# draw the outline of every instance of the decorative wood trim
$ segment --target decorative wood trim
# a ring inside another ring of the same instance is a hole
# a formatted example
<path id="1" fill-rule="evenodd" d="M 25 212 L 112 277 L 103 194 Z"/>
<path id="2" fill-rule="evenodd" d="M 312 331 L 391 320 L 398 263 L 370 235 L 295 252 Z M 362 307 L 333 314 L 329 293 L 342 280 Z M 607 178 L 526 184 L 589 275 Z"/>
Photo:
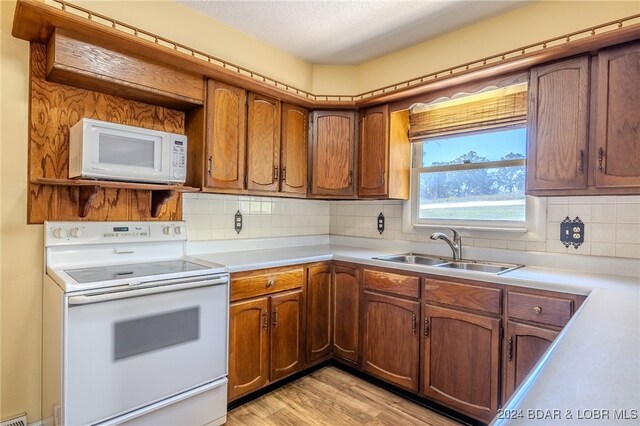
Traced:
<path id="1" fill-rule="evenodd" d="M 43 43 L 47 42 L 55 28 L 67 29 L 78 34 L 89 35 L 96 44 L 116 45 L 134 54 L 150 58 L 230 84 L 235 85 L 308 108 L 338 108 L 347 109 L 367 107 L 415 96 L 497 75 L 523 70 L 537 64 L 595 50 L 640 38 L 640 13 L 573 32 L 434 72 L 411 79 L 355 95 L 316 95 L 208 54 L 62 0 L 52 0 L 60 5 L 60 9 L 34 0 L 17 0 L 12 33 L 16 38 Z"/>

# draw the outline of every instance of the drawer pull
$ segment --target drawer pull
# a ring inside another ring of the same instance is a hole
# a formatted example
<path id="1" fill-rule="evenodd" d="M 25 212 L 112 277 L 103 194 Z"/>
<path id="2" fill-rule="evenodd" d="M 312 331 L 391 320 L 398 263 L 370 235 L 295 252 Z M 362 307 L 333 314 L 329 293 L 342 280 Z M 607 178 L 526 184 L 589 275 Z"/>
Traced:
<path id="1" fill-rule="evenodd" d="M 269 279 L 267 282 L 267 287 L 269 288 L 274 286 L 275 284 L 275 280 L 273 279 Z"/>
<path id="2" fill-rule="evenodd" d="M 541 314 L 542 310 L 542 308 L 538 306 L 534 306 L 533 309 L 533 311 L 537 314 Z"/>

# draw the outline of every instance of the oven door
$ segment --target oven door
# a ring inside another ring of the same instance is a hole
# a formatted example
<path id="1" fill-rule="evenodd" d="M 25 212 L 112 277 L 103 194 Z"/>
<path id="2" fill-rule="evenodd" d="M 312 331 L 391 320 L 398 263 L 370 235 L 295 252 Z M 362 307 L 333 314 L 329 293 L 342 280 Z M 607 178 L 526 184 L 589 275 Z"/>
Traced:
<path id="1" fill-rule="evenodd" d="M 224 276 L 196 281 L 191 279 L 169 285 L 105 294 L 67 297 L 67 302 L 64 368 L 64 424 L 90 424 L 120 415 L 213 381 L 227 374 L 228 286 L 228 274 Z"/>

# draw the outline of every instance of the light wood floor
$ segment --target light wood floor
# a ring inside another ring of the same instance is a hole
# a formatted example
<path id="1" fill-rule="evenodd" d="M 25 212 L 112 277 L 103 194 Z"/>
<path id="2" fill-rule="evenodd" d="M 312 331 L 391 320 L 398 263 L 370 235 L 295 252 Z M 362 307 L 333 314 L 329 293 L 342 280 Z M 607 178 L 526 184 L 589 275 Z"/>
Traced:
<path id="1" fill-rule="evenodd" d="M 423 425 L 444 426 L 459 425 L 456 422 L 334 367 L 326 367 L 241 406 L 229 412 L 227 426 L 245 425 L 250 426 L 265 425 L 290 426 L 311 425 L 328 425 L 332 426 L 353 425 Z"/>

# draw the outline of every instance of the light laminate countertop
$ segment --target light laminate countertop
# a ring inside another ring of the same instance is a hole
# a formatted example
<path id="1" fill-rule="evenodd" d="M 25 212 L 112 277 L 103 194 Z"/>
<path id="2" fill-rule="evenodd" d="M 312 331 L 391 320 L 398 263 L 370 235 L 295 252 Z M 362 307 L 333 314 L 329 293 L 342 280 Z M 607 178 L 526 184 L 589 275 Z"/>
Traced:
<path id="1" fill-rule="evenodd" d="M 640 278 L 611 276 L 600 274 L 590 274 L 540 267 L 524 267 L 502 275 L 496 275 L 479 272 L 400 264 L 371 258 L 379 256 L 398 253 L 398 250 L 384 250 L 326 244 L 258 250 L 193 254 L 193 256 L 226 265 L 230 273 L 265 268 L 334 260 L 422 273 L 584 295 L 590 295 L 525 381 L 514 394 L 491 424 L 498 425 L 527 424 L 543 425 L 588 424 L 592 425 L 621 424 L 640 425 Z"/>

